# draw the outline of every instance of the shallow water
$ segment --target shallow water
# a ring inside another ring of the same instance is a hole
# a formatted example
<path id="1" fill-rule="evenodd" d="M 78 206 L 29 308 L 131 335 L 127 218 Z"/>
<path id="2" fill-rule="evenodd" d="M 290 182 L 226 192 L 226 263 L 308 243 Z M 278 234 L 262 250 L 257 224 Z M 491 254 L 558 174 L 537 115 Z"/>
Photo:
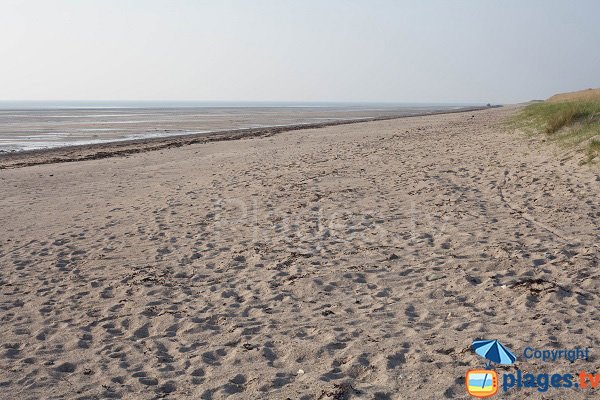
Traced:
<path id="1" fill-rule="evenodd" d="M 449 105 L 367 105 L 305 106 L 262 106 L 244 107 L 240 106 L 200 107 L 142 107 L 137 108 L 119 107 L 100 107 L 96 108 L 76 107 L 13 109 L 8 108 L 0 109 L 0 152 L 8 152 L 117 141 L 241 129 L 327 122 L 338 120 L 353 120 L 395 115 L 403 116 L 458 109 L 463 106 Z"/>

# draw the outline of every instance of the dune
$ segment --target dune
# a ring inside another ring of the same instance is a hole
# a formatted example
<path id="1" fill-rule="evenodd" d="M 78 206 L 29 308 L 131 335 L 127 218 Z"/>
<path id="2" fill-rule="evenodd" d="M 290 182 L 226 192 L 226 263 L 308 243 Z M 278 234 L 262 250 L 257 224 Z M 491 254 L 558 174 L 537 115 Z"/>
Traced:
<path id="1" fill-rule="evenodd" d="M 579 101 L 600 101 L 600 89 L 591 89 L 556 94 L 545 100 L 548 102 Z"/>
<path id="2" fill-rule="evenodd" d="M 580 164 L 597 165 L 600 159 L 600 98 L 600 89 L 591 89 L 577 92 L 557 94 L 551 97 L 545 102 L 534 102 L 527 105 L 513 118 L 513 122 L 522 130 L 536 134 L 545 134 L 547 141 L 558 145 L 558 153 L 563 159 L 569 153 L 580 160 Z"/>

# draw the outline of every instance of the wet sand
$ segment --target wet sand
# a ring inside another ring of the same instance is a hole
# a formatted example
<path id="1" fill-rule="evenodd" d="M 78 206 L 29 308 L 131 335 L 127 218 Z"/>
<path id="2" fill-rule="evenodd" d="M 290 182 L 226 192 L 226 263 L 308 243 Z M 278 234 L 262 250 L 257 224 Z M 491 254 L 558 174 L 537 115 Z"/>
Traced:
<path id="1" fill-rule="evenodd" d="M 483 361 L 468 348 L 474 338 L 498 339 L 518 355 L 517 367 L 530 373 L 600 371 L 599 251 L 600 175 L 534 139 L 510 130 L 504 122 L 516 111 L 515 106 L 474 112 L 377 121 L 282 132 L 234 140 L 192 143 L 107 158 L 0 169 L 0 339 L 0 388 L 8 398 L 54 398 L 311 399 L 466 399 L 464 376 L 468 369 L 483 367 Z M 590 347 L 591 361 L 545 363 L 521 358 L 525 346 L 540 348 Z M 589 398 L 590 391 L 519 389 L 500 398 Z M 500 373 L 515 371 L 515 366 L 495 369 Z"/>
<path id="2" fill-rule="evenodd" d="M 156 107 L 54 108 L 4 109 L 0 102 L 0 158 L 3 154 L 13 152 L 97 144 L 109 144 L 113 142 L 153 139 L 163 140 L 182 135 L 197 135 L 280 126 L 324 125 L 337 121 L 348 121 L 367 120 L 445 112 L 474 107 L 423 105 L 419 106 L 394 105 L 298 106 L 268 107 L 264 106 L 238 107 L 217 107 L 213 106 L 197 107 Z"/>

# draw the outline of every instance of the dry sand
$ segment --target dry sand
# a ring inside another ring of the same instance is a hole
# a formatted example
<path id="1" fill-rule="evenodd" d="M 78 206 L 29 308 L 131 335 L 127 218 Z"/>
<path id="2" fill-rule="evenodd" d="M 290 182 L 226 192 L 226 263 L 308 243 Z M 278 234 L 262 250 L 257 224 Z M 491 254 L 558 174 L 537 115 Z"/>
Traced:
<path id="1" fill-rule="evenodd" d="M 422 399 L 465 398 L 464 375 L 469 368 L 483 367 L 483 361 L 468 348 L 474 338 L 498 338 L 517 354 L 519 369 L 529 372 L 600 372 L 599 252 L 600 174 L 571 160 L 561 160 L 551 148 L 509 130 L 501 123 L 515 111 L 514 107 L 474 112 L 380 121 L 280 133 L 269 137 L 197 144 L 112 158 L 0 170 L 0 399 L 61 398 L 304 399 Z M 546 363 L 521 359 L 525 346 L 541 348 L 591 347 L 591 361 Z M 498 398 L 590 398 L 592 391 L 550 389 L 546 394 L 523 388 Z M 496 371 L 515 371 L 514 365 Z"/>

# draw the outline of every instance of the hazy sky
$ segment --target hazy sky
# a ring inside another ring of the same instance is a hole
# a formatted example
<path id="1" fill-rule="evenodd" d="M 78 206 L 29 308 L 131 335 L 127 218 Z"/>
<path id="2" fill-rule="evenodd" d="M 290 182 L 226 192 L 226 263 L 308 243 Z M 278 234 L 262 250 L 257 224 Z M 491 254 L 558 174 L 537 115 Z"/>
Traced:
<path id="1" fill-rule="evenodd" d="M 556 92 L 600 86 L 600 1 L 498 0 L 439 1 L 359 0 L 246 1 L 154 0 L 0 0 L 0 100 L 197 100 L 468 102 L 514 102 L 547 97 Z"/>

